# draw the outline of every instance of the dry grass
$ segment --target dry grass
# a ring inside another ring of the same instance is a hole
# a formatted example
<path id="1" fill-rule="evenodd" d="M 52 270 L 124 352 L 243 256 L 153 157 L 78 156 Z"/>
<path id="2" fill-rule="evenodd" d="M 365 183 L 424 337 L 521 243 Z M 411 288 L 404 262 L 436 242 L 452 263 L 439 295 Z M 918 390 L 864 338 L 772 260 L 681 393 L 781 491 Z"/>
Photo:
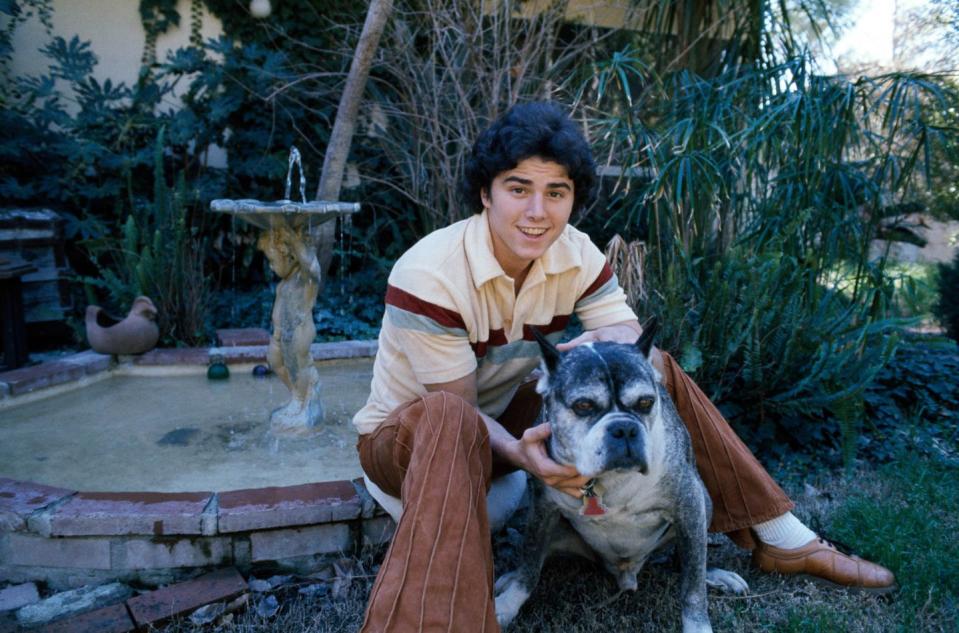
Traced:
<path id="1" fill-rule="evenodd" d="M 710 564 L 737 572 L 750 583 L 750 594 L 743 597 L 710 593 L 710 615 L 716 631 L 805 633 L 820 632 L 870 633 L 899 631 L 920 632 L 954 631 L 959 623 L 959 572 L 955 571 L 959 545 L 953 535 L 959 527 L 959 467 L 954 464 L 925 462 L 906 456 L 901 462 L 878 469 L 868 468 L 846 477 L 823 473 L 816 479 L 798 484 L 792 492 L 799 505 L 797 512 L 807 521 L 848 542 L 858 553 L 881 560 L 895 571 L 902 587 L 893 600 L 822 588 L 808 581 L 759 573 L 749 566 L 749 556 L 722 537 L 715 537 L 710 548 Z M 559 633 L 599 631 L 605 633 L 627 631 L 656 633 L 679 630 L 678 576 L 668 555 L 648 565 L 640 575 L 638 591 L 608 603 L 616 590 L 614 581 L 593 565 L 578 560 L 556 559 L 547 562 L 542 580 L 510 630 L 514 632 Z M 217 629 L 229 633 L 320 633 L 358 630 L 372 579 L 360 575 L 343 598 L 336 600 L 287 596 L 279 613 L 271 619 L 260 618 L 249 609 Z M 517 524 L 496 537 L 497 572 L 509 570 Z M 372 572 L 383 551 L 369 553 L 360 568 Z M 182 623 L 165 628 L 164 633 L 183 633 L 202 629 Z M 918 512 L 925 520 L 915 521 Z"/>

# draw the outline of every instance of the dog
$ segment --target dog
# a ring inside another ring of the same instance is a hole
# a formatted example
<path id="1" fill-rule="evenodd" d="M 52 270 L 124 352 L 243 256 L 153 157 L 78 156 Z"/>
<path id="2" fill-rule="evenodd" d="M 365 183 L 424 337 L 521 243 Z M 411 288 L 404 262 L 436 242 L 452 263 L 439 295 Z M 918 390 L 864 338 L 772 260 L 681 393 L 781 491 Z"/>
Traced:
<path id="1" fill-rule="evenodd" d="M 561 354 L 539 331 L 533 331 L 542 353 L 541 376 L 536 386 L 544 401 L 544 413 L 553 431 L 547 447 L 553 460 L 576 467 L 580 474 L 591 478 L 580 500 L 533 480 L 530 511 L 518 568 L 498 578 L 494 587 L 496 617 L 505 630 L 537 584 L 544 560 L 552 553 L 573 553 L 600 561 L 617 580 L 620 591 L 637 589 L 637 574 L 653 552 L 670 541 L 675 541 L 681 572 L 680 604 L 683 633 L 705 633 L 713 631 L 707 613 L 707 584 L 738 593 L 747 592 L 747 584 L 737 573 L 707 568 L 707 530 L 712 510 L 710 500 L 696 469 L 689 435 L 649 358 L 656 326 L 652 319 L 635 345 L 601 342 L 581 344 Z"/>

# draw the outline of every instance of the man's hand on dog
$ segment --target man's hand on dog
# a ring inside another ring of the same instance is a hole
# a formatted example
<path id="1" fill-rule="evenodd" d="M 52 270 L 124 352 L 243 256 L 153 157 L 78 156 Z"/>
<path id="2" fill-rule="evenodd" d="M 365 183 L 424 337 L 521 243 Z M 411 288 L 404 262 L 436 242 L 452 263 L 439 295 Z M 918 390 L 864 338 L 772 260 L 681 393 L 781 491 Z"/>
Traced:
<path id="1" fill-rule="evenodd" d="M 590 342 L 610 342 L 628 344 L 634 344 L 642 333 L 642 328 L 637 320 L 621 323 L 586 331 L 567 342 L 557 344 L 556 349 L 561 352 L 567 351 L 579 345 Z M 651 351 L 650 361 L 657 370 L 662 374 L 664 370 L 663 360 L 659 349 L 654 346 Z"/>
<path id="2" fill-rule="evenodd" d="M 516 444 L 516 464 L 551 487 L 577 498 L 582 497 L 582 488 L 589 481 L 589 477 L 581 476 L 574 467 L 560 464 L 552 460 L 548 455 L 546 448 L 546 441 L 550 435 L 551 431 L 549 423 L 543 423 L 526 430 Z"/>
<path id="3" fill-rule="evenodd" d="M 587 342 L 611 342 L 629 344 L 635 343 L 642 331 L 638 321 L 630 321 L 586 331 L 567 342 L 556 345 L 558 351 L 563 352 Z"/>

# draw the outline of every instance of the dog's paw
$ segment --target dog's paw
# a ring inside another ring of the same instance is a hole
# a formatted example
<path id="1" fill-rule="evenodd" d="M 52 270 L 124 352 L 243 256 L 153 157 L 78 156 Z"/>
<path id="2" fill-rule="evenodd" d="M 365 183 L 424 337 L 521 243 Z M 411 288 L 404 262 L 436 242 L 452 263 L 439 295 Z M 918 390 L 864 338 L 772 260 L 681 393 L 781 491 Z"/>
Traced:
<path id="1" fill-rule="evenodd" d="M 495 598 L 495 612 L 498 624 L 504 630 L 513 620 L 531 593 L 522 581 L 518 573 L 514 571 L 506 574 L 497 579 L 494 586 Z"/>
<path id="2" fill-rule="evenodd" d="M 691 617 L 685 614 L 682 617 L 682 633 L 714 633 L 708 618 L 704 615 L 697 617 Z"/>
<path id="3" fill-rule="evenodd" d="M 742 594 L 748 592 L 748 585 L 744 579 L 736 573 L 721 569 L 715 568 L 709 568 L 706 574 L 706 582 L 709 587 L 720 589 L 721 591 Z"/>

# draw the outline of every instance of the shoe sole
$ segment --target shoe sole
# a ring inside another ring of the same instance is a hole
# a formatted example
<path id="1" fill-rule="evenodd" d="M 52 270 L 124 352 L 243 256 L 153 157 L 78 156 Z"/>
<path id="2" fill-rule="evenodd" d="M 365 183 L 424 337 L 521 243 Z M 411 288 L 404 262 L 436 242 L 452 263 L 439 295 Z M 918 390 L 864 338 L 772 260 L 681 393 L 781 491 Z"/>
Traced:
<path id="1" fill-rule="evenodd" d="M 836 589 L 845 590 L 851 593 L 864 594 L 879 596 L 887 596 L 898 591 L 899 588 L 897 583 L 883 587 L 868 587 L 852 585 L 845 585 L 828 580 L 824 578 L 807 574 L 796 574 L 792 576 L 810 581 L 815 584 L 830 589 Z"/>

